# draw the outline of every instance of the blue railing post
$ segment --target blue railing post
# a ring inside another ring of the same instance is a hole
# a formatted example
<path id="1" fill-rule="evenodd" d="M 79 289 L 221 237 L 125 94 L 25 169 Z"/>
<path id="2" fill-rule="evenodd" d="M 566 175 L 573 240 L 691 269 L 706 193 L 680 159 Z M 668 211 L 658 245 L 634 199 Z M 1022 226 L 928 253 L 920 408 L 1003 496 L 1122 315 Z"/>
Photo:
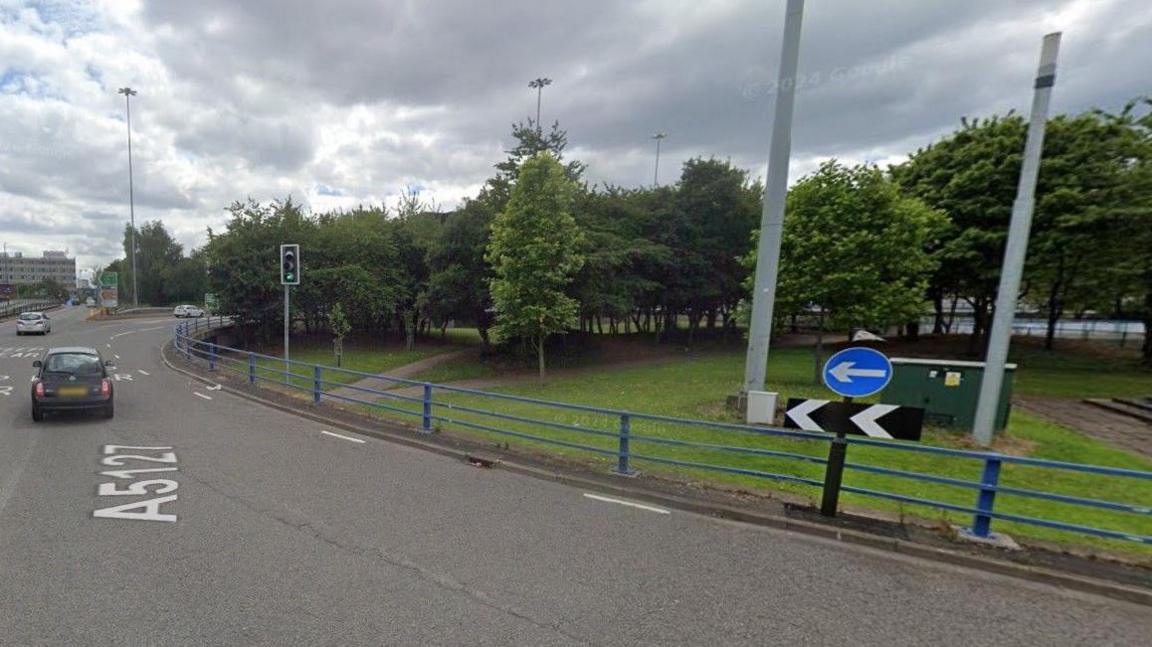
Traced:
<path id="1" fill-rule="evenodd" d="M 216 371 L 216 345 L 211 343 L 208 345 L 209 353 L 209 371 Z"/>
<path id="2" fill-rule="evenodd" d="M 256 384 L 256 369 L 255 354 L 249 351 L 248 356 L 248 378 L 249 384 Z"/>
<path id="3" fill-rule="evenodd" d="M 981 479 L 981 488 L 979 492 L 976 507 L 981 513 L 992 513 L 1001 466 L 1001 459 L 991 457 L 986 459 Z M 987 514 L 976 514 L 973 521 L 972 534 L 977 537 L 984 538 L 989 537 L 992 517 Z"/>
<path id="4" fill-rule="evenodd" d="M 629 476 L 633 476 L 637 473 L 629 467 L 630 450 L 629 443 L 631 427 L 631 416 L 626 413 L 620 414 L 619 431 L 618 462 L 617 466 L 614 471 L 620 475 Z"/>
<path id="5" fill-rule="evenodd" d="M 425 433 L 432 433 L 432 383 L 423 383 L 423 399 L 422 428 Z"/>
<path id="6" fill-rule="evenodd" d="M 313 396 L 314 404 L 319 405 L 321 401 L 322 387 L 322 366 L 318 365 L 314 365 L 313 378 Z"/>

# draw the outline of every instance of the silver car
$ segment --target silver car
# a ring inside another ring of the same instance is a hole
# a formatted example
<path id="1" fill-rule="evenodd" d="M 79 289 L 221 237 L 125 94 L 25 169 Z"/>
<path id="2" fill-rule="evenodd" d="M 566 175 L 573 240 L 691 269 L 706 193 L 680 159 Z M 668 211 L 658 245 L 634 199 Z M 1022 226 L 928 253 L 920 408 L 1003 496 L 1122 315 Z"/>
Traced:
<path id="1" fill-rule="evenodd" d="M 43 335 L 51 332 L 51 320 L 47 315 L 37 312 L 26 312 L 18 316 L 16 323 L 17 331 L 17 335 L 37 333 Z"/>

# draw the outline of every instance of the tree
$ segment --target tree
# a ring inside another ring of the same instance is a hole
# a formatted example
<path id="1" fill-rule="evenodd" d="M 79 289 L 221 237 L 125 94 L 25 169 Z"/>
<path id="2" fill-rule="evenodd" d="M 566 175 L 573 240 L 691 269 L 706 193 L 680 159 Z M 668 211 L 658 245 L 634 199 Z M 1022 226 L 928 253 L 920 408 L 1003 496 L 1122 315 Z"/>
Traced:
<path id="1" fill-rule="evenodd" d="M 576 186 L 556 157 L 544 151 L 525 161 L 512 188 L 507 207 L 493 221 L 491 238 L 486 257 L 495 274 L 490 285 L 500 335 L 505 338 L 516 337 L 528 338 L 536 347 L 540 380 L 545 377 L 545 342 L 550 335 L 565 332 L 575 324 L 578 303 L 565 292 L 585 260 L 578 252 L 583 236 L 572 215 L 573 202 Z"/>
<path id="2" fill-rule="evenodd" d="M 329 315 L 330 330 L 333 336 L 334 353 L 337 367 L 342 366 L 343 341 L 345 337 L 351 329 L 351 326 L 346 315 L 342 304 L 338 302 L 331 307 Z"/>
<path id="3" fill-rule="evenodd" d="M 961 121 L 961 128 L 942 140 L 913 153 L 907 161 L 890 169 L 893 177 L 905 192 L 946 213 L 950 224 L 940 237 L 940 243 L 932 252 L 939 263 L 929 283 L 929 295 L 935 306 L 937 323 L 934 332 L 940 332 L 944 299 L 949 293 L 964 298 L 972 308 L 974 324 L 968 352 L 976 354 L 990 324 L 991 309 L 996 298 L 1009 219 L 1016 192 L 1027 125 L 1021 117 L 1010 113 L 1006 116 Z"/>
<path id="4" fill-rule="evenodd" d="M 467 200 L 461 208 L 447 216 L 444 226 L 428 251 L 429 278 L 427 295 L 428 315 L 443 326 L 450 320 L 474 322 L 485 347 L 490 345 L 489 331 L 494 322 L 489 285 L 492 276 L 491 269 L 485 259 L 493 213 L 487 205 L 478 200 Z"/>
<path id="5" fill-rule="evenodd" d="M 936 262 L 926 249 L 947 223 L 943 214 L 917 199 L 902 196 L 898 187 L 873 165 L 847 167 L 833 160 L 822 164 L 816 172 L 799 180 L 788 193 L 777 296 L 777 311 L 782 317 L 818 307 L 842 327 L 882 327 L 903 323 L 919 315 L 923 306 L 925 289 Z M 755 252 L 749 252 L 745 262 L 750 267 L 755 267 Z"/>

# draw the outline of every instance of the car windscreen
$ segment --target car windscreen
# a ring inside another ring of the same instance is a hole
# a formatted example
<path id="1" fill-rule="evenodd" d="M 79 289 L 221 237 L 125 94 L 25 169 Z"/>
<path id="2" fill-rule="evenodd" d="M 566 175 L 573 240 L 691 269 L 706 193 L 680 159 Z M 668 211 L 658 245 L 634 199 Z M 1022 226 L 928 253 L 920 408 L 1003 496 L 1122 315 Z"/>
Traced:
<path id="1" fill-rule="evenodd" d="M 38 313 L 24 313 L 19 316 L 19 320 L 26 321 L 36 321 L 40 320 L 42 315 Z"/>
<path id="2" fill-rule="evenodd" d="M 73 353 L 50 354 L 45 361 L 44 370 L 45 374 L 71 375 L 79 378 L 100 376 L 103 371 L 102 365 L 98 356 L 89 354 Z"/>

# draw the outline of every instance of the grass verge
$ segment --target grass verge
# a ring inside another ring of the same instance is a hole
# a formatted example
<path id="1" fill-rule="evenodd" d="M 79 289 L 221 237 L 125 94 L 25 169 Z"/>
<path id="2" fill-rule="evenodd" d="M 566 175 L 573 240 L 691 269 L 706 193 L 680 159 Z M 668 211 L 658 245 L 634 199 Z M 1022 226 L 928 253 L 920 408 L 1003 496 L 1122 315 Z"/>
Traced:
<path id="1" fill-rule="evenodd" d="M 644 471 L 762 491 L 786 491 L 816 502 L 820 489 L 781 478 L 822 479 L 824 466 L 812 460 L 826 457 L 827 442 L 783 438 L 634 418 L 631 422 L 633 466 Z M 552 378 L 544 384 L 524 383 L 494 390 L 499 393 L 668 416 L 737 422 L 723 406 L 724 398 L 739 387 L 744 357 L 742 352 L 719 351 L 618 369 L 599 374 Z M 619 421 L 615 416 L 437 389 L 434 396 L 438 427 L 492 442 L 548 452 L 593 463 L 608 471 L 616 461 Z M 1152 461 L 1114 449 L 1084 435 L 1015 410 L 1007 433 L 997 443 L 1000 451 L 1048 459 L 1152 471 Z M 1001 485 L 1067 495 L 1138 504 L 1152 502 L 1152 482 L 1005 464 Z M 1058 502 L 1000 494 L 996 511 L 1152 536 L 1152 517 L 1076 506 Z M 877 447 L 851 446 L 848 464 L 869 465 L 966 481 L 979 481 L 982 461 Z M 972 507 L 978 494 L 974 489 L 869 473 L 849 468 L 844 485 Z M 826 397 L 823 389 L 812 384 L 811 352 L 805 349 L 780 349 L 770 355 L 770 388 L 792 397 Z M 1023 524 L 995 521 L 993 529 L 1017 536 L 1118 551 L 1152 559 L 1152 547 Z M 971 516 L 845 492 L 843 504 L 933 519 L 963 527 L 971 523 Z M 921 444 L 941 447 L 970 448 L 966 434 L 929 428 Z M 391 409 L 375 413 L 419 423 L 420 404 L 387 397 L 379 402 Z M 663 459 L 720 466 L 745 473 L 722 473 L 694 467 L 664 464 Z M 790 457 L 738 454 L 721 448 L 736 447 L 787 453 Z M 677 446 L 668 442 L 687 441 L 717 446 L 712 448 Z M 537 435 L 554 443 L 519 438 L 513 434 Z M 592 449 L 579 449 L 555 443 L 576 443 Z M 478 412 L 495 412 L 504 418 Z"/>

